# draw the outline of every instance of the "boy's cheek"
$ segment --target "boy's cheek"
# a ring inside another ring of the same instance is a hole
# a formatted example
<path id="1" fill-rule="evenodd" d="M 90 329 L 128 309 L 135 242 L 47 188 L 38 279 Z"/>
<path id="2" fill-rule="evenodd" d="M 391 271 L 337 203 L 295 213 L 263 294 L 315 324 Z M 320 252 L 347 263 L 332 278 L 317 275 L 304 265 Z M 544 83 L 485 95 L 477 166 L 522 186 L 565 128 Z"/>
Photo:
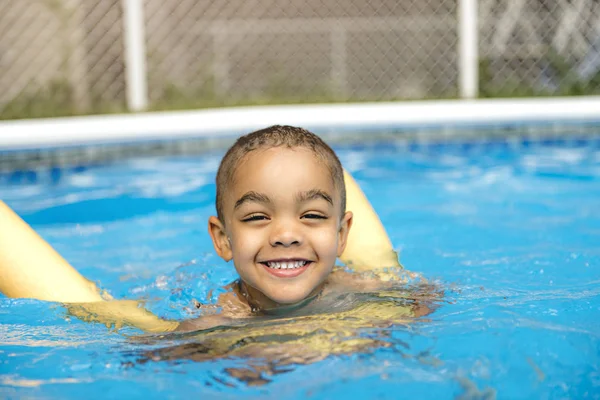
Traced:
<path id="1" fill-rule="evenodd" d="M 247 235 L 240 234 L 236 235 L 232 235 L 231 243 L 234 254 L 239 257 L 254 257 L 256 254 L 250 254 L 256 252 L 260 246 L 262 241 L 259 234 L 249 234 Z"/>
<path id="2" fill-rule="evenodd" d="M 312 238 L 315 248 L 320 251 L 323 255 L 331 253 L 333 256 L 337 256 L 338 244 L 338 233 L 336 227 L 332 226 L 313 233 Z"/>

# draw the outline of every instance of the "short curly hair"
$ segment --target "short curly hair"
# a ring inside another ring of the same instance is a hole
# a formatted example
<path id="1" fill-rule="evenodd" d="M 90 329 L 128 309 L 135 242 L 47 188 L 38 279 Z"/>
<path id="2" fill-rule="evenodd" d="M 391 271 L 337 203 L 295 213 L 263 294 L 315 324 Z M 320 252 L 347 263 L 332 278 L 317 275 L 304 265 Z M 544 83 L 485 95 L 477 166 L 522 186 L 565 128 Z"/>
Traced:
<path id="1" fill-rule="evenodd" d="M 240 161 L 250 152 L 260 149 L 267 149 L 277 147 L 298 148 L 304 148 L 309 150 L 328 167 L 335 187 L 340 193 L 342 216 L 345 212 L 346 204 L 346 192 L 342 165 L 334 151 L 319 137 L 306 129 L 290 126 L 274 125 L 248 134 L 238 138 L 222 159 L 216 176 L 216 209 L 218 218 L 224 223 L 223 206 L 224 194 L 232 180 Z"/>

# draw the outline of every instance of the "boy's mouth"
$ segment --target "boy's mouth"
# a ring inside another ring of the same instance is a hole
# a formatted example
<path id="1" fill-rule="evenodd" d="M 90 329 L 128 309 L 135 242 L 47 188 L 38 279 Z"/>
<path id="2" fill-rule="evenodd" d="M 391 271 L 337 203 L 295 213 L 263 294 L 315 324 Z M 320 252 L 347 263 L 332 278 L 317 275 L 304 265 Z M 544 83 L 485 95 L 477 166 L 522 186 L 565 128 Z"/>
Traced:
<path id="1" fill-rule="evenodd" d="M 306 260 L 281 260 L 279 261 L 268 261 L 263 263 L 268 267 L 274 269 L 295 269 L 303 267 L 310 262 Z"/>
<path id="2" fill-rule="evenodd" d="M 308 269 L 308 268 L 312 263 L 312 261 L 301 259 L 289 259 L 287 260 L 274 260 L 262 262 L 261 263 L 269 273 L 278 277 L 286 278 L 290 278 L 295 277 L 301 274 Z"/>

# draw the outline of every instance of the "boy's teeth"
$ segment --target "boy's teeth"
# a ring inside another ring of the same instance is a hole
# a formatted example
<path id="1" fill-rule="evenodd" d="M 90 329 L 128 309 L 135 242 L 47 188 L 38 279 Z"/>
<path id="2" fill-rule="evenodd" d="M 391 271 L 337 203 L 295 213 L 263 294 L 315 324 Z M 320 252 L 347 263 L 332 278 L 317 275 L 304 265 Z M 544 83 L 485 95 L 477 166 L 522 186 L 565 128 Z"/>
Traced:
<path id="1" fill-rule="evenodd" d="M 267 263 L 268 267 L 275 269 L 292 269 L 302 267 L 306 264 L 306 261 L 290 261 L 288 262 L 269 262 Z"/>

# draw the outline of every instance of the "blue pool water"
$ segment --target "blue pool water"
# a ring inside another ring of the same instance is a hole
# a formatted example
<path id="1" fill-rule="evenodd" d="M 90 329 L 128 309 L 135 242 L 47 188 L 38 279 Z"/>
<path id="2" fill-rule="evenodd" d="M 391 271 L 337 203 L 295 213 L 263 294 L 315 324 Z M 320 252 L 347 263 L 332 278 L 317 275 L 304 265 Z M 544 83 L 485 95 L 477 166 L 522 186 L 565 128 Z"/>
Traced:
<path id="1" fill-rule="evenodd" d="M 253 386 L 231 376 L 227 371 L 255 364 L 257 360 L 234 358 L 207 359 L 148 357 L 149 351 L 191 342 L 189 338 L 148 341 L 134 340 L 139 332 L 129 327 L 119 331 L 70 317 L 61 305 L 32 300 L 0 298 L 0 398 L 157 398 L 191 396 L 206 398 L 273 397 L 289 399 L 355 398 L 508 399 L 600 398 L 600 143 L 599 139 L 542 141 L 496 142 L 420 146 L 391 143 L 345 147 L 335 149 L 374 205 L 407 269 L 419 272 L 444 290 L 445 296 L 433 313 L 407 324 L 388 327 L 380 338 L 389 345 L 366 352 L 331 356 L 308 365 L 291 365 L 266 378 L 263 385 Z M 213 214 L 214 176 L 222 152 L 196 157 L 165 157 L 129 160 L 108 165 L 45 173 L 13 173 L 0 176 L 0 196 L 80 271 L 116 297 L 146 300 L 146 307 L 164 318 L 183 319 L 198 315 L 192 301 L 213 302 L 220 291 L 209 291 L 235 280 L 234 268 L 220 260 L 213 252 L 206 230 L 207 217 Z M 367 327 L 354 334 L 362 338 L 373 332 Z"/>

